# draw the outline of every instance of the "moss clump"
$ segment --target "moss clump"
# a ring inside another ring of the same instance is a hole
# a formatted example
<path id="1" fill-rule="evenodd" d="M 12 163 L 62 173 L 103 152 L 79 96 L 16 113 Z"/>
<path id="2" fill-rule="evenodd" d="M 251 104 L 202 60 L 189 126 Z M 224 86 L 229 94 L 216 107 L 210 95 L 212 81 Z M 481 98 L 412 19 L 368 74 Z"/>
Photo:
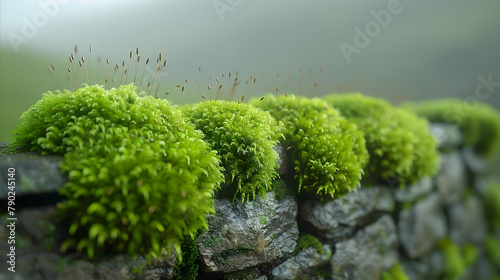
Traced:
<path id="1" fill-rule="evenodd" d="M 318 252 L 323 255 L 325 254 L 324 250 L 323 249 L 323 245 L 317 238 L 312 235 L 305 233 L 304 233 L 299 236 L 298 242 L 297 240 L 297 245 L 292 254 L 293 255 L 295 255 L 301 251 L 302 251 L 310 247 L 313 247 Z"/>
<path id="2" fill-rule="evenodd" d="M 473 102 L 451 98 L 404 104 L 404 107 L 427 119 L 432 122 L 440 122 L 454 124 L 458 125 L 462 130 L 464 137 L 464 144 L 473 147 L 478 154 L 485 156 L 491 156 L 497 151 L 500 146 L 500 113 L 494 107 L 482 102 Z"/>
<path id="3" fill-rule="evenodd" d="M 485 190 L 483 197 L 483 203 L 486 217 L 492 229 L 500 228 L 500 184 L 496 183 L 488 183 Z"/>
<path id="4" fill-rule="evenodd" d="M 191 280 L 195 280 L 198 275 L 198 256 L 199 258 L 198 246 L 195 240 L 195 236 L 185 236 L 181 243 L 182 256 L 181 260 L 177 264 L 174 269 L 174 276 L 176 279 Z"/>
<path id="5" fill-rule="evenodd" d="M 408 280 L 409 278 L 406 274 L 400 263 L 396 263 L 389 271 L 384 271 L 381 276 L 381 280 Z"/>
<path id="6" fill-rule="evenodd" d="M 438 248 L 443 252 L 445 261 L 445 277 L 451 279 L 456 279 L 464 273 L 466 268 L 466 264 L 463 258 L 459 247 L 446 237 L 438 243 Z"/>
<path id="7" fill-rule="evenodd" d="M 74 245 L 78 251 L 86 250 L 91 258 L 96 251 L 116 250 L 127 251 L 132 255 L 142 253 L 152 257 L 159 257 L 165 248 L 180 251 L 180 239 L 187 234 L 193 234 L 199 229 L 207 226 L 204 215 L 214 212 L 212 196 L 222 179 L 216 155 L 202 139 L 201 133 L 195 130 L 179 110 L 166 101 L 138 95 L 134 87 L 130 85 L 106 90 L 99 86 L 87 86 L 72 92 L 48 92 L 34 105 L 22 115 L 23 123 L 14 132 L 14 146 L 26 147 L 43 154 L 65 154 L 60 168 L 68 174 L 68 181 L 60 192 L 69 199 L 60 208 L 69 225 L 70 238 L 63 245 L 63 249 Z"/>
<path id="8" fill-rule="evenodd" d="M 374 179 L 382 179 L 397 178 L 401 185 L 408 183 L 413 183 L 426 176 L 434 176 L 439 166 L 439 160 L 436 142 L 428 130 L 427 122 L 410 113 L 394 107 L 384 100 L 372 97 L 365 96 L 359 93 L 349 93 L 347 94 L 332 94 L 324 97 L 328 104 L 336 108 L 350 121 L 358 125 L 359 129 L 363 131 L 366 139 L 366 146 L 370 155 L 370 160 L 366 169 L 366 177 Z"/>
<path id="9" fill-rule="evenodd" d="M 295 96 L 291 94 L 276 97 L 268 93 L 262 101 L 256 99 L 249 101 L 253 104 L 270 112 L 272 116 L 283 123 L 283 131 L 285 136 L 282 145 L 287 148 L 287 152 L 295 164 L 296 178 L 299 183 L 299 192 L 303 190 L 310 194 L 322 197 L 338 198 L 354 190 L 359 183 L 363 173 L 363 168 L 369 158 L 362 133 L 351 123 L 341 116 L 339 112 L 327 105 L 324 101 L 317 99 L 311 99 Z"/>
<path id="10" fill-rule="evenodd" d="M 247 104 L 225 101 L 209 101 L 183 107 L 183 111 L 190 119 L 193 124 L 204 133 L 204 138 L 218 153 L 221 159 L 221 165 L 224 170 L 226 186 L 223 187 L 223 192 L 243 200 L 254 199 L 256 192 L 264 193 L 270 189 L 273 180 L 278 176 L 276 163 L 278 155 L 273 149 L 281 135 L 280 129 L 276 120 L 271 117 L 267 112 L 257 109 Z"/>

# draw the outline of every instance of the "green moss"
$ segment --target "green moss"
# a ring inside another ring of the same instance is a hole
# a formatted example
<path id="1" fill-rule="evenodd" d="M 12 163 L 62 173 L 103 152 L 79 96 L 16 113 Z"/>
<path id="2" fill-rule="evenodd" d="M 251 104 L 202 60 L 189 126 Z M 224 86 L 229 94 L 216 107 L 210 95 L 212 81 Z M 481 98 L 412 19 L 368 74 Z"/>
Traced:
<path id="1" fill-rule="evenodd" d="M 267 111 L 283 124 L 283 131 L 285 138 L 282 144 L 295 165 L 296 177 L 299 183 L 299 192 L 303 191 L 321 197 L 338 198 L 354 190 L 359 183 L 363 173 L 363 168 L 369 158 L 366 149 L 363 134 L 351 123 L 341 116 L 338 111 L 328 106 L 324 101 L 317 99 L 311 99 L 295 96 L 291 94 L 276 97 L 268 93 L 262 101 L 255 99 L 249 102 Z"/>
<path id="2" fill-rule="evenodd" d="M 317 238 L 312 235 L 305 233 L 304 233 L 299 236 L 298 242 L 297 240 L 297 245 L 294 250 L 292 254 L 293 255 L 295 255 L 301 251 L 302 251 L 310 247 L 313 247 L 318 252 L 323 255 L 325 254 L 325 253 L 323 249 L 323 245 Z"/>
<path id="3" fill-rule="evenodd" d="M 13 147 L 21 147 L 45 154 L 63 154 L 64 158 L 60 166 L 62 171 L 68 174 L 68 181 L 60 192 L 68 198 L 60 209 L 68 224 L 71 238 L 64 243 L 62 249 L 75 246 L 78 251 L 85 250 L 91 258 L 95 251 L 127 251 L 132 255 L 142 253 L 149 257 L 159 257 L 165 248 L 180 251 L 180 239 L 187 234 L 194 234 L 198 229 L 206 227 L 205 214 L 214 212 L 212 197 L 214 190 L 223 179 L 216 155 L 202 139 L 201 133 L 195 130 L 178 109 L 170 105 L 168 101 L 140 95 L 132 85 L 106 90 L 99 86 L 87 86 L 72 92 L 48 92 L 34 105 L 22 115 L 23 124 L 14 131 Z"/>
<path id="4" fill-rule="evenodd" d="M 485 239 L 485 245 L 486 253 L 491 262 L 498 266 L 500 265 L 500 241 L 496 236 L 492 234 L 488 234 Z"/>
<path id="5" fill-rule="evenodd" d="M 198 255 L 199 257 L 198 246 L 194 237 L 189 236 L 185 236 L 181 243 L 182 257 L 178 262 L 174 269 L 174 276 L 177 279 L 191 280 L 195 280 L 198 274 Z"/>
<path id="6" fill-rule="evenodd" d="M 226 101 L 209 101 L 183 107 L 183 111 L 190 119 L 193 124 L 204 133 L 204 139 L 211 144 L 212 148 L 217 151 L 221 159 L 221 165 L 225 171 L 225 185 L 222 190 L 234 197 L 240 197 L 243 201 L 255 198 L 256 193 L 264 193 L 270 189 L 272 181 L 278 176 L 276 162 L 279 155 L 272 149 L 277 143 L 281 133 L 277 122 L 268 113 L 246 104 Z"/>
<path id="7" fill-rule="evenodd" d="M 500 227 L 500 184 L 496 183 L 488 183 L 485 190 L 483 197 L 483 203 L 485 215 L 489 223 L 491 228 L 495 229 Z"/>
<path id="8" fill-rule="evenodd" d="M 462 251 L 464 262 L 466 266 L 470 266 L 476 262 L 478 258 L 478 252 L 477 248 L 474 245 L 470 244 L 466 244 L 462 249 Z"/>
<path id="9" fill-rule="evenodd" d="M 396 263 L 389 271 L 384 271 L 381 276 L 381 280 L 408 280 L 409 278 L 406 274 L 400 263 Z"/>
<path id="10" fill-rule="evenodd" d="M 456 279 L 464 273 L 466 268 L 466 264 L 463 258 L 459 247 L 447 238 L 445 238 L 438 243 L 438 248 L 443 252 L 445 261 L 445 277 L 451 279 Z"/>
<path id="11" fill-rule="evenodd" d="M 465 145 L 473 146 L 477 153 L 484 156 L 490 156 L 494 154 L 500 146 L 500 113 L 494 107 L 482 102 L 474 102 L 452 98 L 447 98 L 415 103 L 409 103 L 404 105 L 404 107 L 411 110 L 417 114 L 426 118 L 433 122 L 441 122 L 455 124 L 459 126 L 463 133 Z"/>
<path id="12" fill-rule="evenodd" d="M 350 121 L 356 124 L 364 133 L 366 140 L 366 146 L 370 155 L 370 159 L 366 169 L 366 177 L 374 179 L 382 179 L 397 178 L 401 185 L 413 183 L 426 176 L 434 176 L 439 168 L 439 160 L 436 142 L 428 130 L 427 122 L 406 111 L 396 108 L 382 99 L 370 97 L 357 93 L 348 93 L 346 94 L 332 94 L 324 97 L 328 104 L 336 108 Z"/>

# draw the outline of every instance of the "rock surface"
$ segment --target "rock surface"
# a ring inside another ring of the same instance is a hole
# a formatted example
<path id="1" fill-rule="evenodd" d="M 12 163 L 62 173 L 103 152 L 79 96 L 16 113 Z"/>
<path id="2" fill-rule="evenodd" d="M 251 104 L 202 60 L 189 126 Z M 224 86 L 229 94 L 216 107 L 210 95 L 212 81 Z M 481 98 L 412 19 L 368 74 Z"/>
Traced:
<path id="1" fill-rule="evenodd" d="M 441 167 L 439 172 L 436 178 L 437 189 L 440 195 L 442 201 L 444 205 L 447 205 L 458 201 L 461 199 L 466 187 L 467 179 L 465 165 L 459 151 L 449 153 L 445 154 L 441 154 Z"/>
<path id="2" fill-rule="evenodd" d="M 312 247 L 310 247 L 298 253 L 294 256 L 288 259 L 284 262 L 278 266 L 272 269 L 270 274 L 272 279 L 277 280 L 291 280 L 308 278 L 307 276 L 312 273 L 315 272 L 316 268 L 328 262 L 332 254 L 329 245 L 323 245 L 323 253 L 318 252 L 318 250 Z"/>
<path id="3" fill-rule="evenodd" d="M 335 245 L 335 252 L 330 261 L 333 275 L 333 279 L 349 279 L 378 280 L 383 270 L 388 270 L 398 261 L 398 239 L 395 225 L 392 219 L 389 215 L 385 215 L 371 225 L 358 231 L 353 238 L 340 242 Z"/>
<path id="4" fill-rule="evenodd" d="M 421 256 L 430 251 L 446 234 L 446 222 L 441 202 L 440 196 L 437 194 L 432 194 L 425 199 L 416 203 L 411 209 L 407 209 L 400 212 L 398 226 L 399 236 L 408 255 L 413 258 Z"/>
<path id="5" fill-rule="evenodd" d="M 38 195 L 44 193 L 48 193 L 55 192 L 65 184 L 66 180 L 59 170 L 59 164 L 62 159 L 62 156 L 42 156 L 32 153 L 19 153 L 21 154 L 7 155 L 0 155 L 0 182 L 7 182 L 8 168 L 15 168 L 15 185 L 16 197 L 27 195 Z M 5 187 L 0 189 L 0 200 L 4 200 L 7 199 L 7 193 L 8 189 Z"/>
<path id="6" fill-rule="evenodd" d="M 463 137 L 462 133 L 460 129 L 457 125 L 444 123 L 430 123 L 429 128 L 431 133 L 438 143 L 438 147 L 441 149 L 445 149 L 456 148 L 460 146 L 463 141 Z"/>
<path id="7" fill-rule="evenodd" d="M 297 243 L 299 232 L 296 220 L 297 204 L 291 196 L 286 196 L 279 201 L 275 199 L 274 192 L 268 192 L 265 199 L 259 196 L 253 201 L 245 203 L 237 201 L 233 203 L 228 199 L 214 199 L 216 215 L 207 215 L 208 230 L 200 235 L 197 241 L 204 271 L 209 272 L 228 272 L 241 270 L 261 264 L 270 262 L 278 258 L 286 257 L 294 250 Z"/>
<path id="8" fill-rule="evenodd" d="M 394 201 L 389 188 L 381 187 L 373 187 L 364 189 L 362 188 L 343 197 L 342 200 L 337 199 L 324 203 L 311 199 L 305 202 L 304 207 L 302 207 L 300 215 L 301 220 L 316 234 L 326 239 L 331 243 L 347 238 L 353 235 L 356 229 L 370 223 L 375 218 L 380 216 L 384 213 L 390 212 L 394 206 Z"/>

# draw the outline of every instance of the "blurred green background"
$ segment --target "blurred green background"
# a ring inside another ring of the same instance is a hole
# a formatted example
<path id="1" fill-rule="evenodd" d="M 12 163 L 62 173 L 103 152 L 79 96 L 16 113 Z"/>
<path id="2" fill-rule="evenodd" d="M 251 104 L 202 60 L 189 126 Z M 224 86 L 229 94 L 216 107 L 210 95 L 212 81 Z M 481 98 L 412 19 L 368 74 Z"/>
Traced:
<path id="1" fill-rule="evenodd" d="M 111 64 L 128 62 L 130 51 L 139 47 L 142 62 L 148 57 L 153 61 L 160 51 L 169 61 L 162 77 L 161 94 L 174 88 L 168 98 L 178 104 L 181 90 L 174 87 L 178 84 L 186 87 L 180 103 L 197 101 L 202 93 L 208 97 L 207 84 L 216 87 L 217 76 L 226 89 L 232 87 L 232 81 L 228 81 L 228 72 L 239 73 L 240 83 L 237 96 L 250 95 L 252 80 L 245 88 L 245 82 L 252 75 L 258 78 L 251 95 L 255 97 L 279 87 L 279 92 L 290 91 L 301 94 L 318 96 L 332 92 L 360 91 L 366 94 L 385 98 L 396 104 L 405 101 L 450 96 L 462 98 L 474 98 L 479 76 L 500 83 L 500 37 L 498 33 L 500 2 L 495 0 L 473 2 L 464 0 L 426 1 L 341 1 L 259 0 L 133 1 L 129 0 L 83 1 L 16 1 L 0 0 L 0 142 L 11 142 L 10 132 L 20 121 L 21 113 L 40 98 L 42 93 L 59 87 L 48 72 L 48 65 L 55 64 L 55 75 L 63 88 L 70 88 L 71 84 L 67 79 L 68 57 L 76 45 L 80 46 L 77 59 L 84 55 L 89 67 L 89 46 L 93 47 L 92 56 L 93 81 L 102 84 L 108 68 L 104 61 L 107 57 Z M 495 86 L 491 94 L 484 101 L 500 109 L 500 86 Z M 371 34 L 363 44 L 356 44 L 356 27 Z M 347 60 L 340 46 L 343 42 L 358 48 Z M 153 79 L 155 65 L 151 63 L 146 72 L 146 81 Z M 391 12 L 387 6 L 395 5 L 397 12 Z M 377 22 L 377 17 L 384 19 L 383 24 Z M 139 73 L 145 68 L 141 62 Z M 99 55 L 102 63 L 96 62 Z"/>

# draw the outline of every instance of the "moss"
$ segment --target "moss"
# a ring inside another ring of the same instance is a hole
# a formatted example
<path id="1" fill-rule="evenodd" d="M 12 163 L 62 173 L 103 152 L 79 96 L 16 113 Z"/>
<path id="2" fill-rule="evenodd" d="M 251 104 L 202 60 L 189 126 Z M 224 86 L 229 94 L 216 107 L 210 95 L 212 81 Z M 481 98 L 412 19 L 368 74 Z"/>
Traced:
<path id="1" fill-rule="evenodd" d="M 464 138 L 464 145 L 473 146 L 477 153 L 484 156 L 491 156 L 497 151 L 500 146 L 500 113 L 494 107 L 482 102 L 473 102 L 451 98 L 404 104 L 404 107 L 412 111 L 421 116 L 425 117 L 432 122 L 441 122 L 455 124 L 461 128 Z"/>
<path id="2" fill-rule="evenodd" d="M 455 279 L 459 277 L 464 273 L 466 268 L 466 264 L 463 258 L 459 247 L 447 238 L 445 238 L 438 243 L 438 248 L 443 252 L 445 261 L 445 277 L 451 279 Z"/>
<path id="3" fill-rule="evenodd" d="M 294 250 L 292 254 L 293 255 L 295 255 L 301 251 L 302 251 L 310 247 L 313 247 L 318 252 L 323 255 L 325 254 L 325 253 L 323 249 L 323 245 L 317 238 L 312 235 L 305 233 L 304 233 L 299 236 L 298 242 L 297 240 L 297 245 Z"/>
<path id="4" fill-rule="evenodd" d="M 483 197 L 483 203 L 485 215 L 491 228 L 495 229 L 500 227 L 500 184 L 491 182 L 487 184 Z"/>
<path id="5" fill-rule="evenodd" d="M 406 274 L 400 263 L 396 263 L 389 271 L 385 271 L 382 273 L 381 280 L 408 280 L 409 278 Z"/>
<path id="6" fill-rule="evenodd" d="M 478 252 L 477 248 L 474 245 L 470 244 L 466 244 L 462 249 L 462 251 L 464 262 L 466 266 L 470 266 L 476 262 L 478 258 Z"/>
<path id="7" fill-rule="evenodd" d="M 192 126 L 177 108 L 171 106 L 168 101 L 140 95 L 132 85 L 106 90 L 99 86 L 87 86 L 72 92 L 48 92 L 34 105 L 22 115 L 23 123 L 14 132 L 13 146 L 26 148 L 44 154 L 63 154 L 64 158 L 60 166 L 62 171 L 68 174 L 68 181 L 60 191 L 67 199 L 60 208 L 69 227 L 70 238 L 64 243 L 62 249 L 75 246 L 78 252 L 85 250 L 91 258 L 95 251 L 127 251 L 132 255 L 142 253 L 149 257 L 159 257 L 165 248 L 180 251 L 180 239 L 187 234 L 194 234 L 198 229 L 206 227 L 205 214 L 214 212 L 212 196 L 222 179 L 216 155 L 202 139 L 201 133 Z"/>
<path id="8" fill-rule="evenodd" d="M 324 97 L 328 104 L 336 108 L 350 121 L 358 125 L 359 129 L 363 131 L 366 139 L 366 146 L 370 155 L 370 159 L 366 169 L 367 178 L 388 180 L 390 178 L 398 178 L 400 185 L 414 183 L 423 177 L 435 175 L 439 167 L 439 160 L 436 142 L 428 130 L 427 122 L 406 111 L 396 108 L 382 99 L 365 96 L 359 93 L 349 93 L 345 94 L 332 94 Z"/>
<path id="9" fill-rule="evenodd" d="M 278 176 L 277 169 L 277 163 L 278 155 L 273 149 L 281 135 L 280 129 L 277 122 L 266 112 L 255 108 L 247 104 L 224 101 L 209 101 L 183 107 L 183 111 L 190 119 L 193 124 L 204 133 L 204 139 L 210 143 L 213 149 L 217 151 L 221 159 L 221 165 L 224 169 L 225 179 L 224 191 L 234 197 L 240 198 L 244 201 L 255 198 L 256 193 L 264 193 L 270 189 L 272 181 Z"/>
<path id="10" fill-rule="evenodd" d="M 283 124 L 283 132 L 285 136 L 282 145 L 287 148 L 287 152 L 294 164 L 299 187 L 298 192 L 304 191 L 309 194 L 322 198 L 338 198 L 354 190 L 359 183 L 363 173 L 363 168 L 369 158 L 366 149 L 363 134 L 351 123 L 341 116 L 338 111 L 330 107 L 323 100 L 300 97 L 290 94 L 276 97 L 268 93 L 262 101 L 255 99 L 249 102 L 267 111 Z"/>
<path id="11" fill-rule="evenodd" d="M 198 275 L 198 256 L 199 258 L 198 246 L 196 242 L 194 237 L 190 236 L 185 236 L 181 243 L 182 258 L 178 262 L 174 269 L 174 276 L 178 279 L 191 280 L 195 280 Z"/>
<path id="12" fill-rule="evenodd" d="M 496 265 L 496 266 L 500 266 L 500 241 L 496 236 L 492 234 L 488 234 L 485 239 L 485 245 L 486 253 L 490 261 Z"/>

